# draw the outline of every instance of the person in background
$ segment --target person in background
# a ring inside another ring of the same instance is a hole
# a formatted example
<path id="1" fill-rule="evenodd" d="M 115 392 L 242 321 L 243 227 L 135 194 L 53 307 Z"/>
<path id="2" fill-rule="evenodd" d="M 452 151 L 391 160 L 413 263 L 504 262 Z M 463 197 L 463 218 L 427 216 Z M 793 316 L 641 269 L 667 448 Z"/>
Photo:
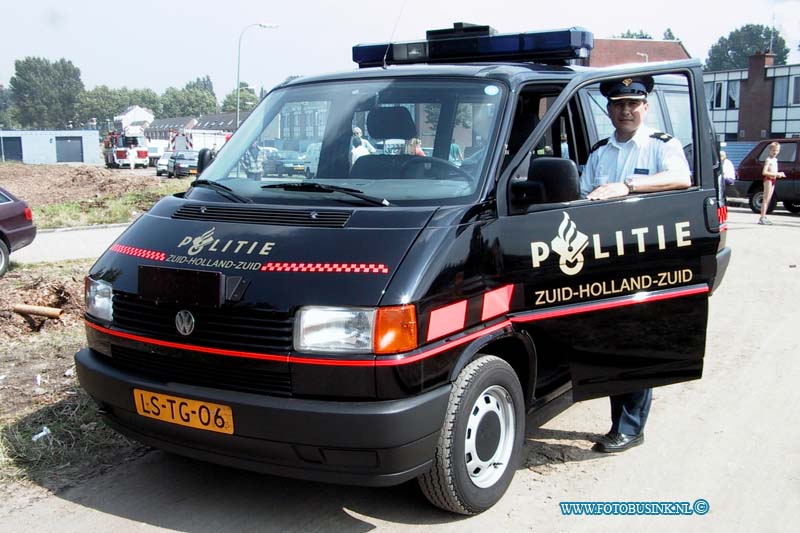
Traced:
<path id="1" fill-rule="evenodd" d="M 263 175 L 263 163 L 257 143 L 253 142 L 242 157 L 242 163 L 248 179 L 260 181 Z"/>
<path id="2" fill-rule="evenodd" d="M 369 155 L 370 153 L 368 149 L 364 144 L 359 136 L 353 135 L 351 142 L 350 160 L 351 166 L 355 163 L 357 159 L 365 155 Z"/>
<path id="3" fill-rule="evenodd" d="M 778 171 L 778 162 L 777 157 L 780 152 L 780 144 L 777 142 L 772 142 L 769 146 L 769 155 L 765 160 L 762 171 L 763 187 L 763 196 L 758 224 L 763 225 L 771 225 L 773 224 L 766 216 L 774 191 L 775 184 L 777 179 L 785 178 L 785 173 Z"/>
<path id="4" fill-rule="evenodd" d="M 464 160 L 464 157 L 459 144 L 454 141 L 450 144 L 449 159 L 450 162 L 460 162 Z"/>
<path id="5" fill-rule="evenodd" d="M 422 156 L 426 156 L 421 146 L 421 140 L 418 138 L 413 138 L 408 141 L 406 148 L 406 154 L 411 155 Z"/>
<path id="6" fill-rule="evenodd" d="M 720 151 L 720 159 L 722 166 L 722 176 L 724 185 L 733 185 L 735 178 L 735 170 L 732 162 L 728 159 L 725 151 Z"/>
<path id="7" fill-rule="evenodd" d="M 366 138 L 364 140 L 362 130 L 357 126 L 353 128 L 353 135 L 358 138 L 369 154 L 375 154 L 376 150 Z"/>

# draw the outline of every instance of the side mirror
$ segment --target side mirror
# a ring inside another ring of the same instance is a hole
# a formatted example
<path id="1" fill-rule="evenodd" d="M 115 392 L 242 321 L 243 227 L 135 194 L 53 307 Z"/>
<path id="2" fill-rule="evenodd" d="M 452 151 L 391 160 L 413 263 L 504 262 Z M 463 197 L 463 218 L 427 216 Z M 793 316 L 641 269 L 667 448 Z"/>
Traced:
<path id="1" fill-rule="evenodd" d="M 207 148 L 204 148 L 199 151 L 198 157 L 197 172 L 198 177 L 202 174 L 203 170 L 209 166 L 212 161 L 214 157 L 211 150 Z"/>
<path id="2" fill-rule="evenodd" d="M 527 180 L 512 182 L 510 190 L 510 195 L 512 203 L 520 207 L 543 203 L 554 203 L 574 201 L 580 198 L 580 180 L 577 167 L 573 160 L 555 157 L 538 157 L 531 160 L 529 167 Z"/>

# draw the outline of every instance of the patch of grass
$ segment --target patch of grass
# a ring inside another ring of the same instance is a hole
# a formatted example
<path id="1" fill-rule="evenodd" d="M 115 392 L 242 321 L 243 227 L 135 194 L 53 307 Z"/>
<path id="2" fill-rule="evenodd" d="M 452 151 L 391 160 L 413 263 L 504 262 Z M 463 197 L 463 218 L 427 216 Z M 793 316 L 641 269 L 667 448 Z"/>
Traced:
<path id="1" fill-rule="evenodd" d="M 122 436 L 106 426 L 100 418 L 96 404 L 85 392 L 78 388 L 67 391 L 64 399 L 28 415 L 13 423 L 0 427 L 0 478 L 3 482 L 28 480 L 54 491 L 64 489 L 83 479 L 94 476 L 124 461 L 138 457 L 147 451 L 146 447 Z M 33 437 L 43 432 L 44 428 L 49 431 L 34 442 Z"/>
<path id="2" fill-rule="evenodd" d="M 128 222 L 140 213 L 147 210 L 162 197 L 184 191 L 188 188 L 189 180 L 185 179 L 162 180 L 157 187 L 127 193 L 121 196 L 109 196 L 38 207 L 36 211 L 36 224 L 39 229 L 69 227 Z"/>

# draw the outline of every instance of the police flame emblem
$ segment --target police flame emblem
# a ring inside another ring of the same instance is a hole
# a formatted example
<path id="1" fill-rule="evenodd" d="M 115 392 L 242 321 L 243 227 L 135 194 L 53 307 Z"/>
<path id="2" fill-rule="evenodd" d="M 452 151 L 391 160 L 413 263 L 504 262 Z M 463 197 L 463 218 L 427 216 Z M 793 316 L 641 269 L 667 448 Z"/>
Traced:
<path id="1" fill-rule="evenodd" d="M 186 336 L 190 335 L 194 331 L 195 325 L 195 320 L 193 316 L 189 311 L 185 310 L 181 310 L 176 314 L 175 319 L 175 325 L 177 330 L 181 335 Z"/>
<path id="2" fill-rule="evenodd" d="M 568 214 L 564 212 L 564 218 L 558 229 L 558 234 L 551 242 L 551 249 L 560 255 L 559 265 L 562 271 L 568 275 L 574 275 L 580 272 L 583 266 L 584 261 L 583 252 L 588 245 L 589 240 L 588 236 L 578 231 L 574 222 L 570 219 Z"/>

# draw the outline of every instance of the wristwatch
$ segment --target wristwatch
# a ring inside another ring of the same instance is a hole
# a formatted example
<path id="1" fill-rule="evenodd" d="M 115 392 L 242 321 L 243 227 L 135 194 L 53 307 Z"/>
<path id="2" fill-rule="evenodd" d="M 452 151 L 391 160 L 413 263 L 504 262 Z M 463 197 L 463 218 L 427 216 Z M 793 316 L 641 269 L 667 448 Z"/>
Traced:
<path id="1" fill-rule="evenodd" d="M 635 192 L 634 182 L 632 177 L 629 177 L 624 180 L 624 182 L 628 189 L 629 194 Z"/>

